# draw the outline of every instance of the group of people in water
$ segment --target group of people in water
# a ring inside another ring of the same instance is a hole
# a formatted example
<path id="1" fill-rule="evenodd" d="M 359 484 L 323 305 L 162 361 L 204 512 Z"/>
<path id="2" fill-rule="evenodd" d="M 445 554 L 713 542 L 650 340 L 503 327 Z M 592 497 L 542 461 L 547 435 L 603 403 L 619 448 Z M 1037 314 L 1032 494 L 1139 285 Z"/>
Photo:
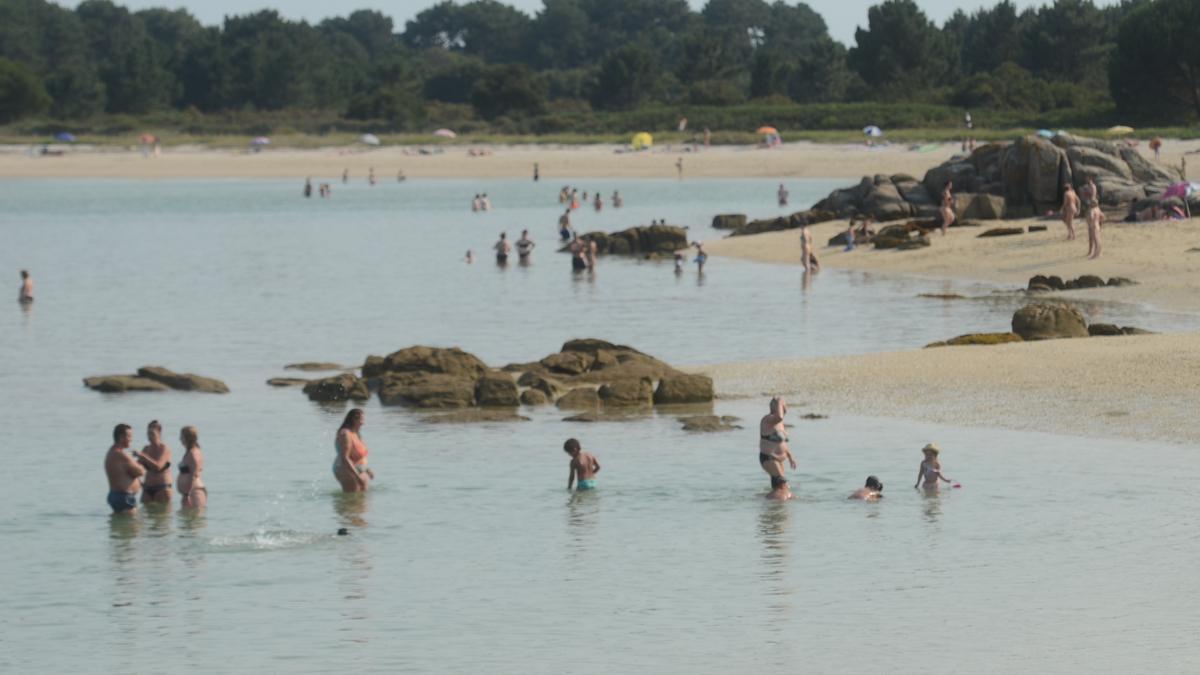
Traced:
<path id="1" fill-rule="evenodd" d="M 180 496 L 182 508 L 201 509 L 206 506 L 208 493 L 203 481 L 204 457 L 195 426 L 184 426 L 180 432 L 180 441 L 185 451 L 177 466 L 179 476 L 172 480 L 173 455 L 170 447 L 162 440 L 162 425 L 156 420 L 149 423 L 146 430 L 147 442 L 140 452 L 132 449 L 134 435 L 132 427 L 127 424 L 118 424 L 113 431 L 113 443 L 105 455 L 104 466 L 109 488 L 107 503 L 115 514 L 134 513 L 140 504 L 147 505 L 151 504 L 170 505 L 176 490 Z"/>
<path id="2" fill-rule="evenodd" d="M 589 194 L 586 190 L 582 192 L 582 199 L 578 189 L 570 186 L 563 186 L 559 194 L 559 203 L 567 206 L 567 212 L 578 209 L 589 201 Z M 602 211 L 604 207 L 604 199 L 600 192 L 596 191 L 593 195 L 591 202 L 596 213 Z M 621 208 L 623 204 L 623 199 L 617 190 L 614 190 L 611 197 L 611 203 L 614 208 Z"/>
<path id="3" fill-rule="evenodd" d="M 787 500 L 793 498 L 785 472 L 785 463 L 794 471 L 798 466 L 790 450 L 784 419 L 788 410 L 787 404 L 782 397 L 777 396 L 770 399 L 768 412 L 760 421 L 760 432 L 758 460 L 760 466 L 770 479 L 770 491 L 765 497 L 775 500 Z M 923 458 L 918 468 L 917 480 L 914 488 L 921 488 L 928 492 L 936 492 L 942 482 L 959 486 L 942 474 L 939 458 L 940 449 L 936 443 L 928 443 L 922 450 Z M 864 486 L 851 494 L 848 499 L 876 501 L 883 497 L 883 483 L 873 474 L 866 479 Z"/>

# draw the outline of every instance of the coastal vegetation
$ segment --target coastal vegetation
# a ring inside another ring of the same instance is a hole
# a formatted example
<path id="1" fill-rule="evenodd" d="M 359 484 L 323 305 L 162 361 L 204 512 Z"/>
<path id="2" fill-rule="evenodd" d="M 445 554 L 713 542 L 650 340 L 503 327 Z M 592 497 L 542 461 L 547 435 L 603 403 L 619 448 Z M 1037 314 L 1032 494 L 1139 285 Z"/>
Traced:
<path id="1" fill-rule="evenodd" d="M 630 130 L 674 131 L 685 116 L 689 131 L 739 132 L 713 142 L 743 142 L 762 123 L 828 140 L 872 124 L 889 130 L 920 129 L 929 141 L 962 128 L 964 110 L 972 110 L 980 138 L 988 138 L 986 129 L 1101 128 L 1115 123 L 1187 127 L 1200 117 L 1200 51 L 1190 33 L 1200 21 L 1200 7 L 1192 0 L 1129 0 L 1099 8 L 1089 0 L 1062 0 L 1021 11 L 1009 0 L 969 13 L 958 11 L 939 27 L 911 0 L 886 0 L 870 8 L 851 46 L 832 40 L 822 17 L 805 3 L 757 0 L 711 0 L 696 12 L 683 0 L 549 0 L 532 16 L 495 0 L 438 1 L 399 28 L 383 13 L 362 10 L 315 24 L 287 19 L 272 10 L 225 18 L 221 26 L 205 26 L 184 10 L 150 9 L 133 11 L 107 0 L 86 0 L 72 10 L 44 0 L 0 0 L 0 123 L 8 136 L 42 135 L 65 129 L 93 137 L 153 131 L 164 138 L 256 134 L 421 134 L 442 126 L 483 139 L 499 136 L 560 137 L 566 142 L 624 138 Z"/>

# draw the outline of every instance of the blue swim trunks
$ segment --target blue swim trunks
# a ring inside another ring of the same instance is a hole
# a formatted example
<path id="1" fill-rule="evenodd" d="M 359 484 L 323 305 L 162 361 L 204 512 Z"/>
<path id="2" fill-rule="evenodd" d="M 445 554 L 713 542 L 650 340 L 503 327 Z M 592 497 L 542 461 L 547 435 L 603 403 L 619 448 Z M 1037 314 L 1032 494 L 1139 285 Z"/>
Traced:
<path id="1" fill-rule="evenodd" d="M 136 493 L 132 493 L 113 491 L 109 491 L 107 498 L 107 502 L 115 514 L 135 509 L 137 505 Z"/>
<path id="2" fill-rule="evenodd" d="M 577 490 L 591 490 L 596 488 L 596 479 L 579 479 L 577 485 Z"/>

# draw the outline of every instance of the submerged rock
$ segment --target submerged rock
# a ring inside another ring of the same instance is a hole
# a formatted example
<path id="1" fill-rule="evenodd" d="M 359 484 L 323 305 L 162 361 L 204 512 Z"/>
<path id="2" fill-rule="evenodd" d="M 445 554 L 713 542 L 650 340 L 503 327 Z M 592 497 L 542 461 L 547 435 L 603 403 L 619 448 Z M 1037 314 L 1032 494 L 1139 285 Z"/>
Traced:
<path id="1" fill-rule="evenodd" d="M 290 364 L 284 366 L 284 370 L 319 371 L 326 371 L 343 370 L 346 368 L 339 364 L 327 362 L 302 362 Z"/>
<path id="2" fill-rule="evenodd" d="M 307 384 L 310 380 L 299 378 L 272 378 L 267 380 L 267 384 L 274 387 L 286 387 L 303 386 Z"/>
<path id="3" fill-rule="evenodd" d="M 396 373 L 386 373 L 380 382 L 379 395 L 380 401 L 386 405 L 404 405 L 419 408 L 458 408 L 475 406 L 475 379 L 460 375 L 441 373 L 424 373 L 420 372 Z"/>
<path id="4" fill-rule="evenodd" d="M 925 346 L 926 348 L 950 346 L 981 345 L 989 345 L 1009 343 L 1022 341 L 1022 337 L 1014 333 L 1008 332 L 1006 333 L 985 333 L 969 334 L 958 336 L 949 340 L 931 343 Z"/>
<path id="5" fill-rule="evenodd" d="M 84 378 L 84 383 L 88 388 L 105 393 L 117 393 L 135 391 L 163 391 L 168 390 L 189 391 L 205 393 L 228 393 L 229 389 L 222 381 L 189 373 L 178 373 L 162 367 L 152 366 L 144 366 L 134 375 L 109 375 Z"/>
<path id="6" fill-rule="evenodd" d="M 84 385 L 90 389 L 104 393 L 114 393 L 156 391 L 166 391 L 171 389 L 164 384 L 154 380 L 133 375 L 108 375 L 88 377 L 83 380 Z"/>
<path id="7" fill-rule="evenodd" d="M 304 385 L 303 390 L 310 400 L 321 402 L 331 402 L 351 400 L 364 401 L 371 396 L 365 380 L 348 373 L 335 376 L 311 381 Z"/>
<path id="8" fill-rule="evenodd" d="M 422 422 L 432 424 L 488 423 L 505 422 L 521 422 L 530 421 L 530 418 L 520 415 L 513 410 L 497 409 L 476 409 L 460 410 L 448 413 L 432 415 L 427 415 L 421 418 Z"/>
<path id="9" fill-rule="evenodd" d="M 653 395 L 653 404 L 660 405 L 700 403 L 712 401 L 714 397 L 713 382 L 710 377 L 702 375 L 680 374 L 682 375 L 666 375 L 661 378 Z"/>
<path id="10" fill-rule="evenodd" d="M 699 415 L 694 416 L 680 417 L 676 419 L 682 423 L 682 429 L 686 431 L 711 433 L 743 429 L 740 425 L 734 424 L 741 419 L 733 416 Z"/>

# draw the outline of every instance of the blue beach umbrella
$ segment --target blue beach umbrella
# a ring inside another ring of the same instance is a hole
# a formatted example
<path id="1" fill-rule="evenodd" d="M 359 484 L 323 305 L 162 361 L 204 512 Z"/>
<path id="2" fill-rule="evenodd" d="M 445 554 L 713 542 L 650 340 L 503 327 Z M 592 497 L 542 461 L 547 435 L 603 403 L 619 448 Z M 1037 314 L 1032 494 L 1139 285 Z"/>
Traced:
<path id="1" fill-rule="evenodd" d="M 1041 129 L 1036 132 L 1037 135 L 1047 139 L 1055 137 L 1055 133 L 1049 130 L 1045 129 Z"/>
<path id="2" fill-rule="evenodd" d="M 875 138 L 876 137 L 881 137 L 883 133 L 882 129 L 875 125 L 871 125 L 864 128 L 863 132 L 866 136 Z"/>
<path id="3" fill-rule="evenodd" d="M 55 135 L 55 139 L 63 142 L 72 143 L 77 140 L 75 135 L 68 132 L 60 132 Z"/>

